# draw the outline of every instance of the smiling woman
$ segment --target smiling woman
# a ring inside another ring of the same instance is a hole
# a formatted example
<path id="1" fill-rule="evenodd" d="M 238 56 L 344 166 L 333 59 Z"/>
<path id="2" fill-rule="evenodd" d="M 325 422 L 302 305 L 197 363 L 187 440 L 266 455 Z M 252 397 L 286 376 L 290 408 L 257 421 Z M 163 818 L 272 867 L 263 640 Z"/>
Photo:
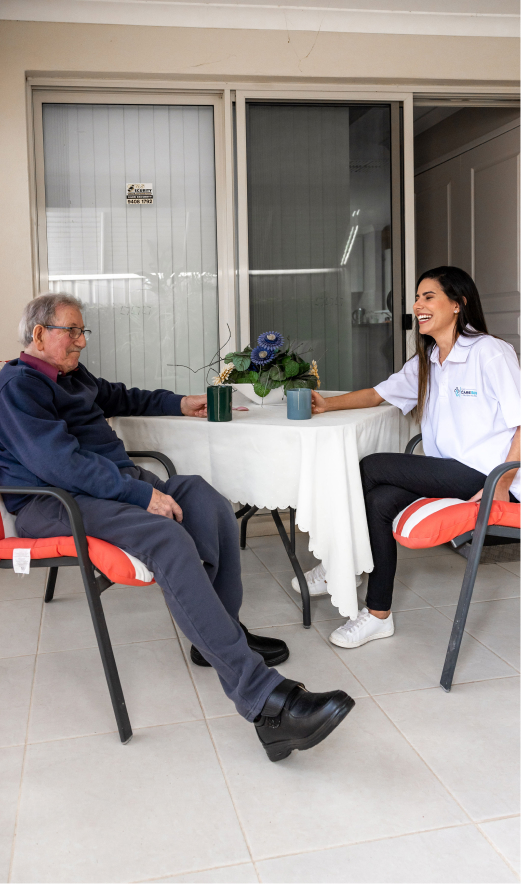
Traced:
<path id="1" fill-rule="evenodd" d="M 418 282 L 414 311 L 416 318 L 416 353 L 401 370 L 373 388 L 324 399 L 316 391 L 312 392 L 315 414 L 330 410 L 376 406 L 385 401 L 399 407 L 405 415 L 415 409 L 421 424 L 425 457 L 403 454 L 374 454 L 362 459 L 360 466 L 374 565 L 369 577 L 366 604 L 356 620 L 350 620 L 331 634 L 330 640 L 341 647 L 354 648 L 372 640 L 392 636 L 394 632 L 391 605 L 396 564 L 396 545 L 392 532 L 392 522 L 399 512 L 419 498 L 440 498 L 479 499 L 487 476 L 493 468 L 502 463 L 519 460 L 519 439 L 520 387 L 518 359 L 511 345 L 488 334 L 478 291 L 470 276 L 458 267 L 443 266 L 423 273 Z M 519 474 L 513 469 L 503 475 L 496 486 L 495 499 L 517 501 L 521 495 Z M 310 583 L 316 582 L 315 570 L 306 575 Z"/>
<path id="2" fill-rule="evenodd" d="M 416 329 L 416 354 L 418 358 L 418 401 L 416 407 L 416 417 L 421 423 L 428 387 L 430 364 L 430 354 L 434 345 L 438 346 L 440 363 L 444 362 L 459 336 L 472 337 L 479 335 L 489 335 L 478 291 L 472 278 L 464 271 L 455 267 L 442 266 L 425 272 L 418 280 L 414 311 L 417 320 Z"/>

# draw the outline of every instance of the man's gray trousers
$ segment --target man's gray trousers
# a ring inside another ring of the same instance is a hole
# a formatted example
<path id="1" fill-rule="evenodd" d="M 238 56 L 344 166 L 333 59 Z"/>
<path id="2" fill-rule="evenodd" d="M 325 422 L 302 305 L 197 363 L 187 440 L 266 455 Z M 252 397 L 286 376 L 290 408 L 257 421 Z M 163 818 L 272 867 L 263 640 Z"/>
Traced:
<path id="1" fill-rule="evenodd" d="M 259 714 L 268 696 L 284 677 L 266 666 L 260 655 L 251 651 L 239 622 L 239 612 L 242 601 L 241 569 L 237 522 L 230 503 L 199 476 L 175 476 L 164 483 L 149 471 L 136 467 L 124 470 L 173 497 L 183 510 L 183 523 L 178 523 L 162 516 L 152 514 L 137 506 L 83 495 L 74 495 L 82 515 L 87 535 L 100 538 L 123 549 L 143 562 L 154 574 L 178 626 L 217 672 L 226 695 L 233 701 L 239 713 L 250 722 Z M 35 497 L 18 512 L 16 524 L 19 536 L 32 538 L 72 535 L 63 504 L 49 496 Z"/>

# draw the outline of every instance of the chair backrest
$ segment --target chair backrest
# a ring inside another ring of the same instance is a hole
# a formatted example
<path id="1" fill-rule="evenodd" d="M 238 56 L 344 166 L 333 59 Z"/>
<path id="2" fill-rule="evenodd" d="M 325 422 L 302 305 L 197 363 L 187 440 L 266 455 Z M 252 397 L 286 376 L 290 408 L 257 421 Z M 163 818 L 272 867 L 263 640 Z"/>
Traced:
<path id="1" fill-rule="evenodd" d="M 6 508 L 1 494 L 0 496 L 0 540 L 18 536 L 15 523 L 16 517 L 9 513 Z"/>

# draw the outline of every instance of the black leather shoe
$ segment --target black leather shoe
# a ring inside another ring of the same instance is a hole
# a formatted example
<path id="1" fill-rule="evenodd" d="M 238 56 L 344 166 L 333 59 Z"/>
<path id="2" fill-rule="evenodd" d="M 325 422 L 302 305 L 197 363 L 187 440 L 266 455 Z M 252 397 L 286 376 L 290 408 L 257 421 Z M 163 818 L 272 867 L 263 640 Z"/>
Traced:
<path id="1" fill-rule="evenodd" d="M 313 747 L 326 738 L 343 720 L 355 704 L 354 700 L 341 690 L 324 693 L 312 693 L 307 691 L 302 684 L 286 679 L 275 688 L 268 698 L 260 714 L 254 722 L 258 736 L 270 760 L 276 762 L 289 756 L 292 750 L 297 749 L 302 751 Z"/>
<path id="2" fill-rule="evenodd" d="M 287 644 L 282 640 L 269 637 L 252 635 L 243 624 L 240 624 L 246 636 L 249 647 L 261 655 L 268 667 L 279 665 L 289 658 L 289 650 Z M 200 666 L 211 666 L 193 644 L 190 651 L 190 656 L 193 663 Z"/>

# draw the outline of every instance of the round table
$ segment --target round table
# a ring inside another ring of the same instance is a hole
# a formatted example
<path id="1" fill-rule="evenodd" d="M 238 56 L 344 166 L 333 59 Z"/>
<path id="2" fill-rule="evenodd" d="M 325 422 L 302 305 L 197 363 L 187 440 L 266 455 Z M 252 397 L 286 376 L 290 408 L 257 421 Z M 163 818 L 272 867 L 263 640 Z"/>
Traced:
<path id="1" fill-rule="evenodd" d="M 234 405 L 246 405 L 249 411 L 234 411 L 232 422 L 213 423 L 197 418 L 175 417 L 120 417 L 111 419 L 111 424 L 128 449 L 156 450 L 167 454 L 173 461 L 179 474 L 199 474 L 231 501 L 272 510 L 290 507 L 296 509 L 296 522 L 301 531 L 309 533 L 309 549 L 322 561 L 327 573 L 327 586 L 333 602 L 343 616 L 356 617 L 358 610 L 355 576 L 373 569 L 358 461 L 366 455 L 377 452 L 403 452 L 407 442 L 416 430 L 398 408 L 384 403 L 378 407 L 321 414 L 304 421 L 287 420 L 285 405 L 256 406 L 240 394 L 234 394 Z M 335 391 L 324 396 L 339 395 Z"/>

